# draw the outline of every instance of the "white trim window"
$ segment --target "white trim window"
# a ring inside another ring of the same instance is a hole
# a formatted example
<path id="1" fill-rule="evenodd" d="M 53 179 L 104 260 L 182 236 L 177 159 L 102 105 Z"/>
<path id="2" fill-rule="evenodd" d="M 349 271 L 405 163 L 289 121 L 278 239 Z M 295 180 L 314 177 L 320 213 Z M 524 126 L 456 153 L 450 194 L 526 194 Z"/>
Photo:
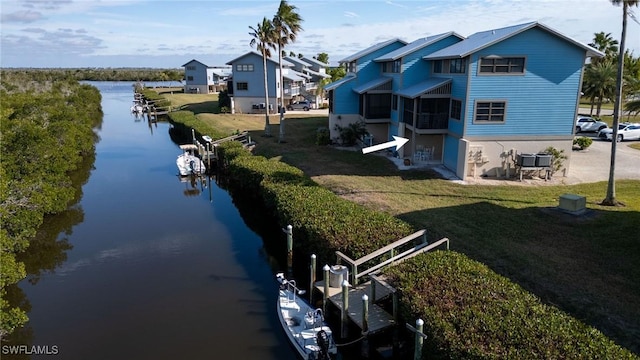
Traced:
<path id="1" fill-rule="evenodd" d="M 398 59 L 397 60 L 385 62 L 381 65 L 383 65 L 383 72 L 386 73 L 400 73 L 401 71 L 401 61 L 402 60 Z"/>
<path id="2" fill-rule="evenodd" d="M 525 57 L 506 57 L 488 56 L 480 59 L 479 72 L 481 74 L 511 74 L 522 75 L 525 71 Z"/>
<path id="3" fill-rule="evenodd" d="M 254 70 L 254 65 L 252 64 L 236 64 L 236 71 L 241 72 L 253 72 Z"/>
<path id="4" fill-rule="evenodd" d="M 506 118 L 506 112 L 507 104 L 506 100 L 476 100 L 475 104 L 474 113 L 474 123 L 504 123 Z"/>

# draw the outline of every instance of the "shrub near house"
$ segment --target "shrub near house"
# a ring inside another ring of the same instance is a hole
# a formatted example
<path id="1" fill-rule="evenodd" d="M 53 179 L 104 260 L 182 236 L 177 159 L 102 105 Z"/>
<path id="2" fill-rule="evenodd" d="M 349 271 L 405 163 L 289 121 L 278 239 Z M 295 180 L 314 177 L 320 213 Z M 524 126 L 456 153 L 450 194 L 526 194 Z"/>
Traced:
<path id="1" fill-rule="evenodd" d="M 385 271 L 393 285 L 400 290 L 403 313 L 407 319 L 421 318 L 425 320 L 428 346 L 445 358 L 464 359 L 548 359 L 552 358 L 591 359 L 638 359 L 632 353 L 618 346 L 597 330 L 584 324 L 555 308 L 541 303 L 539 299 L 504 277 L 497 274 L 484 265 L 453 251 L 439 251 L 415 257 Z M 408 224 L 387 214 L 372 211 L 341 198 L 330 191 L 318 186 L 299 169 L 277 161 L 251 155 L 248 151 L 239 149 L 236 143 L 221 144 L 222 152 L 228 154 L 224 161 L 229 163 L 227 170 L 232 185 L 263 200 L 281 224 L 292 224 L 300 250 L 307 253 L 316 253 L 321 261 L 334 258 L 334 250 L 339 250 L 354 258 L 360 257 L 409 234 L 412 230 Z"/>

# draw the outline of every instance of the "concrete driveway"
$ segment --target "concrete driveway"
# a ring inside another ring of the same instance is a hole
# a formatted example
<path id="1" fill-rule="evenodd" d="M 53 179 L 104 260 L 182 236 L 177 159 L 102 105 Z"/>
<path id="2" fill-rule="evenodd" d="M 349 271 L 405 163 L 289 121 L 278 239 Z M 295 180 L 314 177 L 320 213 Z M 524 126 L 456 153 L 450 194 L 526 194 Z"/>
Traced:
<path id="1" fill-rule="evenodd" d="M 577 135 L 591 137 L 593 141 L 592 145 L 585 150 L 577 151 L 572 151 L 570 168 L 566 177 L 557 176 L 553 177 L 567 184 L 585 183 L 603 181 L 607 181 L 609 177 L 611 146 L 611 142 L 598 139 L 595 133 L 581 133 Z M 628 145 L 640 143 L 637 141 L 626 141 L 617 143 L 615 173 L 616 180 L 625 179 L 636 179 L 640 180 L 640 150 L 633 149 Z"/>

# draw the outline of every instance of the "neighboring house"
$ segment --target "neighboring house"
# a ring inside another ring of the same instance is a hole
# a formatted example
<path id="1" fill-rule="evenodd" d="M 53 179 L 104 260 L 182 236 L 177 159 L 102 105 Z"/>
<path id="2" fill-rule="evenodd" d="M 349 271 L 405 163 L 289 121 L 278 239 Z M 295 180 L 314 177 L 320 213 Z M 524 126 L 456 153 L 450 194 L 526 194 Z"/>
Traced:
<path id="1" fill-rule="evenodd" d="M 570 157 L 584 65 L 587 57 L 602 57 L 602 53 L 537 22 L 532 22 L 478 33 L 465 38 L 453 32 L 432 36 L 403 45 L 395 40 L 363 50 L 341 61 L 347 68 L 347 77 L 325 87 L 329 92 L 330 106 L 329 121 L 332 139 L 336 137 L 335 125 L 344 126 L 355 121 L 364 121 L 376 144 L 387 141 L 395 134 L 411 140 L 397 154 L 401 157 L 444 164 L 461 178 L 471 175 L 503 175 L 513 172 L 513 162 L 516 153 L 536 153 L 553 146 Z M 565 168 L 569 168 L 570 159 L 566 159 Z M 418 152 L 428 157 L 414 157 Z"/>
<path id="2" fill-rule="evenodd" d="M 231 65 L 233 73 L 232 78 L 230 82 L 229 93 L 232 99 L 232 113 L 255 113 L 265 106 L 263 59 L 261 54 L 253 50 L 227 62 L 227 65 Z M 283 70 L 285 103 L 299 94 L 299 88 L 306 78 L 303 74 L 296 72 L 293 68 L 293 64 L 283 59 Z M 269 100 L 269 105 L 274 113 L 278 107 L 279 87 L 279 65 L 277 60 L 267 58 L 267 81 Z"/>
<path id="3" fill-rule="evenodd" d="M 231 68 L 223 66 L 208 66 L 194 59 L 181 66 L 185 68 L 185 80 L 184 93 L 217 93 L 226 89 L 227 78 L 231 75 Z"/>
<path id="4" fill-rule="evenodd" d="M 285 57 L 284 59 L 293 64 L 293 69 L 301 75 L 304 79 L 300 86 L 298 96 L 293 98 L 293 100 L 301 100 L 305 99 L 313 103 L 318 103 L 322 100 L 317 93 L 318 82 L 326 78 L 330 78 L 330 76 L 326 74 L 325 66 L 329 66 L 328 65 L 313 59 L 313 62 L 305 58 L 302 59 L 294 57 Z"/>

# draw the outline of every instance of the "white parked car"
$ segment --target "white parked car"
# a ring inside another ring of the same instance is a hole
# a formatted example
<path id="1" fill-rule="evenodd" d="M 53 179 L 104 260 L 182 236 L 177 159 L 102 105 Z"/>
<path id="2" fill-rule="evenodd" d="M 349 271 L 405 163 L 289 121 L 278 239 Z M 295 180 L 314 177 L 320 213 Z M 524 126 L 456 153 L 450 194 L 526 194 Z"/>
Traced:
<path id="1" fill-rule="evenodd" d="M 640 140 L 640 123 L 620 123 L 618 127 L 617 141 L 619 142 L 625 140 Z M 613 129 L 609 128 L 599 131 L 598 137 L 602 139 L 612 140 L 613 134 Z"/>
<path id="2" fill-rule="evenodd" d="M 578 116 L 576 120 L 576 126 L 575 124 L 576 133 L 583 132 L 597 132 L 604 129 L 608 127 L 606 123 L 597 120 L 591 117 L 587 116 Z"/>

